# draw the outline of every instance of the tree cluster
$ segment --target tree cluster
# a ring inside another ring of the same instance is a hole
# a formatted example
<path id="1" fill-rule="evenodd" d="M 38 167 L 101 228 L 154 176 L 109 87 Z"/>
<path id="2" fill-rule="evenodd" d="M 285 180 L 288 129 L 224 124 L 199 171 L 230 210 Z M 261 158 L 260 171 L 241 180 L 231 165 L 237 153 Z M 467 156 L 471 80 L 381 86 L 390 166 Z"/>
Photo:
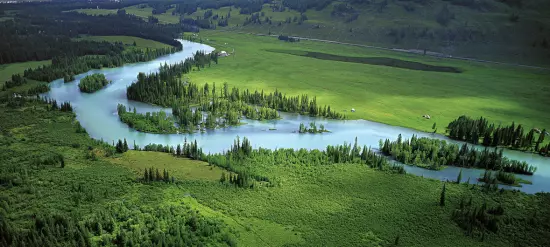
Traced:
<path id="1" fill-rule="evenodd" d="M 123 141 L 119 139 L 115 147 L 117 153 L 124 153 L 128 151 L 129 149 L 128 143 L 127 142 L 125 138 L 124 139 Z"/>
<path id="2" fill-rule="evenodd" d="M 117 107 L 118 116 L 120 120 L 128 125 L 129 127 L 141 132 L 154 133 L 176 133 L 177 129 L 174 124 L 173 118 L 169 116 L 163 111 L 150 113 L 150 112 L 143 114 L 137 113 L 135 108 L 131 111 L 127 110 L 125 106 L 120 103 Z"/>
<path id="3" fill-rule="evenodd" d="M 513 185 L 518 185 L 519 183 L 518 179 L 516 178 L 514 174 L 501 171 L 493 172 L 489 171 L 485 171 L 484 175 L 482 177 L 478 179 L 480 182 L 484 182 L 485 184 L 494 185 L 500 184 Z"/>
<path id="4" fill-rule="evenodd" d="M 310 133 L 314 134 L 319 133 L 329 132 L 330 131 L 326 130 L 323 124 L 320 124 L 319 129 L 317 126 L 315 122 L 310 122 L 309 125 L 311 127 L 307 128 L 303 123 L 300 123 L 300 126 L 298 132 L 301 133 Z"/>
<path id="5" fill-rule="evenodd" d="M 25 78 L 19 74 L 14 74 L 11 76 L 11 80 L 6 81 L 3 86 L 2 91 L 4 91 L 10 88 L 16 87 L 27 83 L 27 82 L 26 78 Z"/>
<path id="6" fill-rule="evenodd" d="M 414 136 L 409 140 L 402 140 L 401 135 L 399 135 L 398 139 L 392 143 L 388 138 L 384 142 L 380 141 L 380 149 L 383 154 L 393 157 L 400 162 L 435 170 L 438 170 L 445 166 L 471 167 L 497 171 L 501 170 L 507 172 L 522 174 L 531 175 L 536 171 L 536 167 L 531 166 L 526 163 L 515 160 L 511 160 L 503 156 L 502 150 L 496 148 L 492 151 L 486 148 L 480 151 L 470 147 L 466 144 L 461 146 L 454 144 L 450 144 L 443 140 L 425 138 L 418 138 Z"/>
<path id="7" fill-rule="evenodd" d="M 499 229 L 499 225 L 504 214 L 504 208 L 500 205 L 496 207 L 489 207 L 485 201 L 481 206 L 472 205 L 472 199 L 470 198 L 468 202 L 465 202 L 464 198 L 461 198 L 460 206 L 452 212 L 452 218 L 467 234 L 473 237 L 479 236 L 482 241 L 485 239 L 485 235 L 489 233 L 497 233 Z"/>
<path id="8" fill-rule="evenodd" d="M 98 73 L 90 75 L 89 75 L 80 80 L 80 81 L 79 85 L 78 85 L 81 92 L 92 93 L 97 91 L 101 89 L 111 83 L 106 78 L 104 74 Z"/>
<path id="9" fill-rule="evenodd" d="M 158 181 L 165 182 L 174 182 L 174 177 L 170 177 L 169 172 L 164 169 L 162 175 L 160 173 L 158 168 L 157 168 L 155 173 L 152 167 L 148 169 L 146 168 L 144 172 L 144 177 L 143 175 L 142 181 L 147 183 L 152 182 L 160 182 Z"/>
<path id="10" fill-rule="evenodd" d="M 468 142 L 474 144 L 480 144 L 487 146 L 495 147 L 500 146 L 523 150 L 537 152 L 542 155 L 549 155 L 550 143 L 547 147 L 541 146 L 544 142 L 547 131 L 542 129 L 542 131 L 533 129 L 526 133 L 522 125 L 513 123 L 508 126 L 495 126 L 494 124 L 490 124 L 485 118 L 473 119 L 467 116 L 461 116 L 448 124 L 447 129 L 448 134 L 451 138 Z M 536 136 L 538 133 L 538 139 Z"/>

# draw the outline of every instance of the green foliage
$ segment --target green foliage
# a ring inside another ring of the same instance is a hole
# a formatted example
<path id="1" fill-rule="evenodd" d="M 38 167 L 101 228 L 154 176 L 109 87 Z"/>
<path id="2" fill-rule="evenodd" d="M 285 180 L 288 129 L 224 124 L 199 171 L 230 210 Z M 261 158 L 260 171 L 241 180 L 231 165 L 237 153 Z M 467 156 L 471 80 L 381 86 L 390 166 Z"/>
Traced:
<path id="1" fill-rule="evenodd" d="M 444 205 L 445 207 L 446 193 L 445 195 L 446 191 L 446 184 L 444 184 L 442 189 L 441 192 L 439 203 L 439 205 L 443 207 Z"/>
<path id="2" fill-rule="evenodd" d="M 308 128 L 302 123 L 300 123 L 300 127 L 299 128 L 298 133 L 311 133 L 315 134 L 318 133 L 331 132 L 327 130 L 326 130 L 323 124 L 320 124 L 319 129 L 314 121 L 309 123 L 309 128 Z"/>
<path id="3" fill-rule="evenodd" d="M 460 206 L 452 212 L 452 218 L 469 236 L 476 237 L 480 237 L 481 241 L 485 241 L 486 234 L 498 232 L 501 219 L 504 214 L 504 208 L 500 205 L 496 207 L 489 208 L 486 202 L 485 202 L 480 206 L 473 205 L 471 197 L 466 205 L 463 198 L 461 198 Z"/>
<path id="4" fill-rule="evenodd" d="M 113 147 L 100 141 L 93 140 L 79 130 L 73 113 L 52 108 L 51 103 L 33 99 L 23 100 L 21 108 L 13 109 L 0 104 L 0 141 L 0 185 L 2 192 L 0 199 L 0 246 L 89 246 L 112 245 L 126 246 L 143 244 L 180 246 L 184 243 L 192 245 L 231 246 L 235 244 L 234 235 L 226 229 L 226 224 L 216 218 L 206 217 L 196 210 L 184 204 L 166 203 L 154 196 L 162 193 L 162 188 L 152 183 L 144 185 L 136 182 L 135 175 L 125 168 L 110 163 L 96 157 L 96 153 L 106 153 Z M 120 141 L 122 149 L 128 149 L 126 140 Z M 164 182 L 170 175 L 165 171 L 161 177 Z"/>
<path id="5" fill-rule="evenodd" d="M 97 91 L 101 89 L 110 83 L 111 82 L 106 79 L 104 74 L 97 73 L 95 74 L 89 75 L 80 80 L 79 87 L 79 88 L 81 92 L 92 93 Z"/>
<path id="6" fill-rule="evenodd" d="M 166 134 L 171 133 L 177 133 L 178 129 L 175 127 L 173 118 L 167 115 L 164 111 L 142 114 L 136 112 L 127 111 L 124 105 L 119 104 L 117 108 L 119 118 L 122 122 L 127 123 L 129 127 L 141 132 L 154 133 L 162 133 Z"/>
<path id="7" fill-rule="evenodd" d="M 401 135 L 399 135 L 398 139 L 392 143 L 388 138 L 384 142 L 380 141 L 380 149 L 383 154 L 393 157 L 403 163 L 422 167 L 435 170 L 438 170 L 445 166 L 472 167 L 498 171 L 501 170 L 507 172 L 522 174 L 531 175 L 536 171 L 536 167 L 531 166 L 524 161 L 511 160 L 503 156 L 502 150 L 495 149 L 491 152 L 486 148 L 481 151 L 469 146 L 465 143 L 460 147 L 456 144 L 450 144 L 443 140 L 425 138 L 427 137 L 418 138 L 414 136 L 409 140 L 402 140 Z"/>
<path id="8" fill-rule="evenodd" d="M 28 78 L 40 81 L 50 81 L 70 75 L 83 73 L 93 69 L 97 69 L 122 66 L 122 64 L 148 61 L 164 55 L 172 53 L 181 50 L 181 47 L 152 49 L 138 49 L 124 50 L 121 42 L 116 44 L 120 49 L 116 52 L 105 55 L 97 55 L 81 56 L 81 57 L 61 55 L 53 58 L 51 65 L 47 65 L 34 69 L 30 68 L 24 71 L 24 76 Z"/>
<path id="9" fill-rule="evenodd" d="M 533 151 L 545 156 L 550 155 L 547 150 L 541 148 L 540 144 L 544 142 L 544 138 L 546 134 L 546 130 L 543 131 L 532 129 L 525 135 L 523 125 L 513 123 L 508 126 L 499 126 L 497 127 L 493 124 L 489 124 L 485 118 L 473 119 L 464 115 L 449 123 L 447 129 L 449 137 L 454 139 L 466 141 L 475 144 L 479 144 L 480 138 L 482 139 L 481 145 L 495 147 L 499 146 L 528 151 Z M 539 138 L 535 142 L 536 131 L 538 131 Z"/>

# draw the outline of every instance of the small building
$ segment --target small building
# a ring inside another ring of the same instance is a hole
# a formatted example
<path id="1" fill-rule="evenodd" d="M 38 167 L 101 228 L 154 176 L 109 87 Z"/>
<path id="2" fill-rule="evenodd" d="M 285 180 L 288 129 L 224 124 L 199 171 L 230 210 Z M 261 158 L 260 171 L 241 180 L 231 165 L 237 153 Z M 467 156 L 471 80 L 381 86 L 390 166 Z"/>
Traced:
<path id="1" fill-rule="evenodd" d="M 431 116 L 426 114 L 427 115 L 423 115 L 423 117 L 427 119 L 431 119 Z"/>
<path id="2" fill-rule="evenodd" d="M 351 110 L 351 112 L 355 112 L 356 111 L 353 107 Z"/>

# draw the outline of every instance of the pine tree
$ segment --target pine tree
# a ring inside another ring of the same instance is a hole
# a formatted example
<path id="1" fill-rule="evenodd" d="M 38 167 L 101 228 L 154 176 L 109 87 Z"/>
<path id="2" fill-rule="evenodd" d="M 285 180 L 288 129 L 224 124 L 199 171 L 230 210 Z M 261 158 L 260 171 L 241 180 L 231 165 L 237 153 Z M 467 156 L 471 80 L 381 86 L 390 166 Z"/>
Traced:
<path id="1" fill-rule="evenodd" d="M 128 144 L 126 138 L 124 138 L 123 148 L 123 152 L 127 152 L 129 149 Z"/>
<path id="2" fill-rule="evenodd" d="M 222 172 L 221 178 L 220 179 L 220 183 L 225 183 L 226 181 L 226 176 L 225 172 Z"/>
<path id="3" fill-rule="evenodd" d="M 446 194 L 445 196 L 446 190 L 446 185 L 445 182 L 441 192 L 440 201 L 440 206 L 445 206 L 445 198 Z"/>
<path id="4" fill-rule="evenodd" d="M 124 151 L 124 146 L 121 140 L 119 139 L 116 145 L 116 152 L 119 153 L 123 153 Z"/>
<path id="5" fill-rule="evenodd" d="M 462 175 L 462 169 L 460 169 L 460 171 L 458 175 L 456 183 L 459 184 L 461 183 Z"/>
<path id="6" fill-rule="evenodd" d="M 545 137 L 546 133 L 546 129 L 543 129 L 539 136 L 539 137 L 536 143 L 535 152 L 538 152 L 539 150 L 539 148 L 540 144 L 544 142 Z"/>

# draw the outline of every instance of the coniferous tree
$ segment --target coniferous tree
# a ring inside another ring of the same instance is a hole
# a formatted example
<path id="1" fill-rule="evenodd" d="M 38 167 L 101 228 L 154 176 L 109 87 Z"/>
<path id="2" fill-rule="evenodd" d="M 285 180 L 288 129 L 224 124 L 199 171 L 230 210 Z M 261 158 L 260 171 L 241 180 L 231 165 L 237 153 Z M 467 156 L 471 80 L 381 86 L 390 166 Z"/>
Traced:
<path id="1" fill-rule="evenodd" d="M 446 189 L 446 185 L 445 182 L 441 192 L 439 204 L 441 206 L 445 206 Z"/>
<path id="2" fill-rule="evenodd" d="M 461 183 L 462 177 L 462 169 L 460 169 L 460 171 L 458 175 L 456 183 L 459 184 Z"/>
<path id="3" fill-rule="evenodd" d="M 543 129 L 539 136 L 539 137 L 536 143 L 535 150 L 537 153 L 540 149 L 539 148 L 540 144 L 544 142 L 545 137 L 546 133 L 546 129 Z"/>

